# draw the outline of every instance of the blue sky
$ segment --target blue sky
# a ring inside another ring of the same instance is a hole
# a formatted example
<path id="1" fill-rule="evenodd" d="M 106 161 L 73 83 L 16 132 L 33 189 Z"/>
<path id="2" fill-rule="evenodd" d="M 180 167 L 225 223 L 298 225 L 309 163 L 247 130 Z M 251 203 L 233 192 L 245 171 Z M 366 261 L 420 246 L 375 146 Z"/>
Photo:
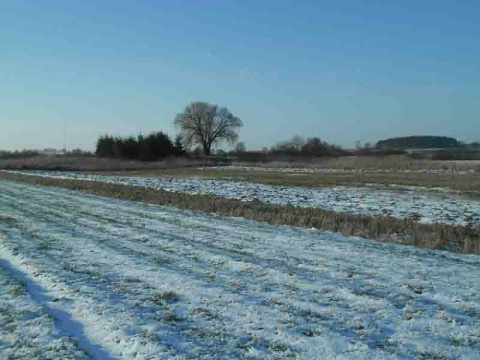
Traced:
<path id="1" fill-rule="evenodd" d="M 0 2 L 0 149 L 63 147 L 65 137 L 68 148 L 93 149 L 97 136 L 104 133 L 127 135 L 162 130 L 174 136 L 173 119 L 190 101 L 201 100 L 226 106 L 245 123 L 240 136 L 250 149 L 270 146 L 293 135 L 314 136 L 348 147 L 353 147 L 356 141 L 373 142 L 387 137 L 416 134 L 447 135 L 466 141 L 480 140 L 480 1 L 280 1 L 131 1 L 119 0 L 63 1 L 5 0 Z"/>

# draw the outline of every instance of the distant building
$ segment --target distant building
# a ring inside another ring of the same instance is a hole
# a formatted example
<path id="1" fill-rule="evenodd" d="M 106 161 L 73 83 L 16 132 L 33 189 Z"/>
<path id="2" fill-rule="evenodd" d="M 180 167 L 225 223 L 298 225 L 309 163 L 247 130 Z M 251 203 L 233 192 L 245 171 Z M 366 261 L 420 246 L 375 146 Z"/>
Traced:
<path id="1" fill-rule="evenodd" d="M 404 151 L 409 154 L 433 154 L 445 150 L 445 148 L 431 148 L 429 149 L 405 149 Z"/>
<path id="2" fill-rule="evenodd" d="M 47 149 L 39 150 L 38 152 L 39 154 L 44 155 L 51 156 L 64 154 L 64 152 L 63 150 L 59 150 L 52 148 L 45 148 Z"/>

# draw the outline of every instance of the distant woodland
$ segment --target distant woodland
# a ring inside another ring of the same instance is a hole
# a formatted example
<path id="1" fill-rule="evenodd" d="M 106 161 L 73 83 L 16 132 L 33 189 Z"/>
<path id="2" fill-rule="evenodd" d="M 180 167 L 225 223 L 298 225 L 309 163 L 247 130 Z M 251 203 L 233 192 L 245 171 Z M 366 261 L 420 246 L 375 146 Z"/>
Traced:
<path id="1" fill-rule="evenodd" d="M 382 150 L 396 150 L 419 149 L 438 149 L 455 148 L 459 146 L 459 142 L 454 138 L 450 137 L 436 136 L 409 136 L 407 137 L 402 137 L 390 138 L 386 140 L 379 141 L 376 146 L 377 149 Z"/>

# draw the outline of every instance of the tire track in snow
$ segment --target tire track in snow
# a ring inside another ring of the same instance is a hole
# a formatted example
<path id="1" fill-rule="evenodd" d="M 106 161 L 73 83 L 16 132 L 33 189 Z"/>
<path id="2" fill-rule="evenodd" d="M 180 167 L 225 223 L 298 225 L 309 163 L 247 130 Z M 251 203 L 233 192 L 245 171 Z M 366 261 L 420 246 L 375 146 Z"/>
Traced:
<path id="1" fill-rule="evenodd" d="M 7 272 L 10 276 L 18 281 L 22 284 L 29 295 L 34 301 L 40 305 L 42 311 L 50 316 L 53 320 L 55 325 L 61 332 L 63 336 L 67 336 L 74 341 L 78 348 L 82 350 L 92 358 L 97 359 L 103 359 L 107 360 L 114 359 L 100 346 L 92 342 L 84 333 L 84 325 L 74 320 L 70 314 L 60 308 L 54 306 L 54 299 L 47 294 L 45 290 L 27 275 L 21 271 L 14 265 L 4 258 L 0 258 L 0 268 Z M 2 251 L 1 256 L 8 258 L 8 253 Z M 78 358 L 82 356 L 78 352 L 75 356 Z"/>

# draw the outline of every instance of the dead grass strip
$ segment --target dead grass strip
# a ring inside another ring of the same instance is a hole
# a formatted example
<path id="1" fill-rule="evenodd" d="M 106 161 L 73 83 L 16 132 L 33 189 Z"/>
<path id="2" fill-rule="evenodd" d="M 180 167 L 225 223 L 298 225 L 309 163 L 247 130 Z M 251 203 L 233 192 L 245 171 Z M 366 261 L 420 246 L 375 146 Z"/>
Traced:
<path id="1" fill-rule="evenodd" d="M 379 241 L 400 243 L 436 249 L 448 249 L 452 251 L 467 254 L 480 254 L 480 227 L 467 227 L 446 225 L 441 223 L 423 224 L 410 219 L 403 219 L 381 216 L 376 217 L 320 210 L 320 209 L 283 206 L 258 202 L 249 202 L 206 195 L 194 195 L 143 188 L 125 185 L 79 180 L 46 178 L 0 172 L 0 179 L 49 186 L 59 187 L 86 192 L 91 194 L 166 206 L 173 206 L 181 209 L 208 212 L 226 216 L 242 217 L 253 220 L 271 224 L 297 226 L 338 232 L 347 236 L 358 236 Z"/>

